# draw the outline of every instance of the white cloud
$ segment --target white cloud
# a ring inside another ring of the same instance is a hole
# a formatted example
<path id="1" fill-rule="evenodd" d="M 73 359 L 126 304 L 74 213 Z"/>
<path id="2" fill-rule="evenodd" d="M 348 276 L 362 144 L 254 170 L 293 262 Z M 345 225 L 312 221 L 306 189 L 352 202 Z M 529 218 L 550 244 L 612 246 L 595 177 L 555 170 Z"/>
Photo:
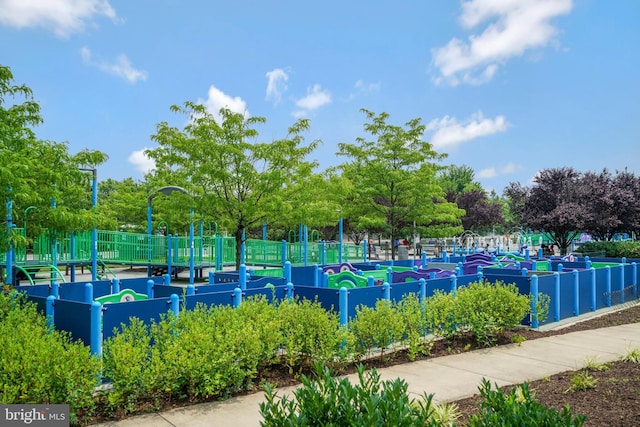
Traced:
<path id="1" fill-rule="evenodd" d="M 430 131 L 434 132 L 430 141 L 435 149 L 453 148 L 461 143 L 472 140 L 476 138 L 491 135 L 500 132 L 504 132 L 509 126 L 504 116 L 499 115 L 493 119 L 485 118 L 480 111 L 461 124 L 455 118 L 447 116 L 440 119 L 434 119 L 426 125 L 426 131 Z"/>
<path id="2" fill-rule="evenodd" d="M 281 100 L 283 93 L 287 91 L 288 88 L 286 82 L 288 79 L 288 74 L 282 69 L 277 68 L 273 70 L 266 73 L 266 76 L 268 80 L 266 92 L 266 100 L 272 100 L 275 105 L 279 104 Z"/>
<path id="3" fill-rule="evenodd" d="M 250 116 L 249 112 L 246 105 L 246 102 L 239 97 L 233 97 L 226 94 L 213 85 L 211 85 L 208 92 L 208 97 L 205 101 L 199 99 L 199 103 L 205 105 L 208 111 L 215 117 L 216 121 L 221 122 L 222 120 L 219 112 L 223 108 L 227 108 L 233 112 L 243 114 L 245 118 Z"/>
<path id="4" fill-rule="evenodd" d="M 147 71 L 135 69 L 128 58 L 123 54 L 118 56 L 115 62 L 111 63 L 99 60 L 94 60 L 92 53 L 86 46 L 81 49 L 81 55 L 84 63 L 88 65 L 96 67 L 105 72 L 127 80 L 130 83 L 134 84 L 139 80 L 143 81 L 147 79 L 148 75 Z"/>
<path id="5" fill-rule="evenodd" d="M 491 80 L 501 65 L 511 57 L 522 55 L 525 51 L 546 46 L 559 32 L 550 22 L 554 18 L 567 14 L 573 9 L 572 0 L 467 0 L 462 5 L 461 25 L 466 29 L 472 29 L 484 23 L 489 22 L 482 32 L 469 35 L 467 42 L 456 38 L 451 39 L 445 46 L 432 51 L 433 63 L 441 75 L 435 79 L 436 83 L 445 82 L 455 86 L 461 82 L 472 84 L 481 84 Z"/>
<path id="6" fill-rule="evenodd" d="M 151 159 L 147 157 L 144 153 L 147 149 L 146 147 L 140 150 L 134 151 L 130 154 L 128 158 L 128 162 L 132 164 L 136 169 L 145 174 L 155 169 L 155 162 Z"/>
<path id="7" fill-rule="evenodd" d="M 332 97 L 330 92 L 322 88 L 318 83 L 307 89 L 307 95 L 304 97 L 296 101 L 296 106 L 301 109 L 293 112 L 294 117 L 300 117 L 327 104 L 332 103 Z"/>
<path id="8" fill-rule="evenodd" d="M 507 175 L 512 174 L 518 171 L 523 169 L 523 167 L 512 162 L 510 162 L 500 168 L 499 170 L 495 168 L 486 168 L 479 171 L 476 175 L 479 179 L 493 178 L 500 175 Z"/>
<path id="9" fill-rule="evenodd" d="M 353 87 L 357 90 L 362 93 L 370 93 L 379 92 L 381 88 L 381 84 L 380 82 L 372 83 L 366 83 L 362 80 L 358 80 Z"/>
<path id="10" fill-rule="evenodd" d="M 25 28 L 43 28 L 54 33 L 60 37 L 67 37 L 71 34 L 83 31 L 87 24 L 92 22 L 95 17 L 103 16 L 113 20 L 117 19 L 116 13 L 110 4 L 108 0 L 0 0 L 0 24 L 20 29 Z"/>

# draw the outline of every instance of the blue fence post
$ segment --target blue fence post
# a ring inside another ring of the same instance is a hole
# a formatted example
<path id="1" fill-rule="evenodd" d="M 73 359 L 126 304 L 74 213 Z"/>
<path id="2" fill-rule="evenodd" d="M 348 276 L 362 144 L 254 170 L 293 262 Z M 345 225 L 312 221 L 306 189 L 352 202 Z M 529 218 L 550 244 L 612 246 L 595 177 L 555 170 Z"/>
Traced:
<path id="1" fill-rule="evenodd" d="M 552 271 L 553 264 L 551 260 L 549 260 L 548 263 L 548 271 Z"/>
<path id="2" fill-rule="evenodd" d="M 163 284 L 166 285 L 170 285 L 171 283 L 171 274 L 167 273 L 163 275 Z"/>
<path id="3" fill-rule="evenodd" d="M 322 287 L 324 288 L 328 288 L 329 277 L 329 273 L 328 272 L 324 272 L 322 278 L 323 278 L 322 283 Z"/>
<path id="4" fill-rule="evenodd" d="M 239 273 L 239 277 L 240 289 L 242 290 L 246 290 L 247 278 L 247 271 L 246 266 L 245 264 L 241 264 L 239 268 L 240 268 Z"/>
<path id="5" fill-rule="evenodd" d="M 323 278 L 323 271 L 322 267 L 318 266 L 317 267 L 314 272 L 314 287 L 321 287 L 322 282 Z"/>
<path id="6" fill-rule="evenodd" d="M 537 262 L 538 261 L 534 260 L 532 262 L 532 271 L 537 271 Z"/>
<path id="7" fill-rule="evenodd" d="M 385 282 L 382 286 L 383 298 L 388 301 L 390 300 L 390 284 L 387 282 Z"/>
<path id="8" fill-rule="evenodd" d="M 637 297 L 637 264 L 634 262 L 632 262 L 632 276 L 633 296 L 634 301 Z"/>
<path id="9" fill-rule="evenodd" d="M 393 271 L 391 267 L 388 267 L 387 270 L 387 281 L 390 283 L 394 282 L 393 281 Z"/>
<path id="10" fill-rule="evenodd" d="M 373 287 L 375 284 L 375 280 L 373 276 L 368 276 L 367 279 L 367 286 L 369 287 Z"/>
<path id="11" fill-rule="evenodd" d="M 235 308 L 239 307 L 242 303 L 242 291 L 240 288 L 236 287 L 233 292 L 233 307 Z"/>
<path id="12" fill-rule="evenodd" d="M 542 259 L 543 257 L 543 252 L 542 248 L 539 248 L 537 252 L 539 253 L 537 255 L 538 259 Z"/>
<path id="13" fill-rule="evenodd" d="M 538 300 L 538 275 L 532 275 L 531 280 L 531 325 L 534 329 L 538 328 L 538 314 L 537 310 Z"/>
<path id="14" fill-rule="evenodd" d="M 355 274 L 358 276 L 363 276 L 363 271 L 361 269 L 357 269 Z"/>
<path id="15" fill-rule="evenodd" d="M 114 277 L 111 281 L 112 289 L 111 293 L 115 294 L 116 293 L 120 292 L 120 280 L 116 277 Z"/>
<path id="16" fill-rule="evenodd" d="M 147 295 L 148 299 L 153 299 L 154 297 L 154 281 L 152 280 L 148 280 L 147 283 Z"/>
<path id="17" fill-rule="evenodd" d="M 429 279 L 435 279 L 436 277 L 435 272 L 431 271 L 429 274 Z M 456 271 L 456 275 L 458 275 L 461 273 L 458 271 Z"/>
<path id="18" fill-rule="evenodd" d="M 339 321 L 341 326 L 347 325 L 348 321 L 348 289 L 342 286 L 339 290 Z"/>
<path id="19" fill-rule="evenodd" d="M 426 298 L 426 281 L 424 278 L 420 278 L 422 279 L 419 279 L 420 290 L 419 295 L 419 301 L 423 303 Z"/>
<path id="20" fill-rule="evenodd" d="M 607 297 L 606 298 L 606 305 L 607 307 L 611 307 L 611 289 L 612 291 L 611 282 L 611 270 L 610 266 L 606 265 L 605 268 L 606 275 L 605 286 L 606 287 L 605 292 Z"/>
<path id="21" fill-rule="evenodd" d="M 179 315 L 179 298 L 177 294 L 171 294 L 170 297 L 170 309 L 177 318 Z"/>
<path id="22" fill-rule="evenodd" d="M 59 299 L 59 284 L 57 281 L 53 281 L 52 284 L 52 295 L 56 298 L 54 299 Z"/>
<path id="23" fill-rule="evenodd" d="M 525 260 L 528 261 L 530 260 L 530 252 L 529 248 L 526 248 L 525 251 Z"/>
<path id="24" fill-rule="evenodd" d="M 57 298 L 53 295 L 49 295 L 46 300 L 46 307 L 45 311 L 46 319 L 46 326 L 49 331 L 53 331 L 55 323 L 55 302 Z"/>
<path id="25" fill-rule="evenodd" d="M 592 311 L 596 311 L 597 306 L 596 299 L 596 272 L 595 268 L 592 267 L 589 269 L 590 273 L 590 289 L 591 305 L 591 309 Z"/>
<path id="26" fill-rule="evenodd" d="M 167 271 L 169 275 L 170 276 L 171 276 L 172 270 L 172 257 L 173 259 L 172 250 L 173 242 L 172 238 L 172 234 L 168 234 L 167 239 Z"/>
<path id="27" fill-rule="evenodd" d="M 215 283 L 214 279 L 215 275 L 214 271 L 211 271 L 211 269 L 208 273 L 208 283 L 209 285 L 213 285 Z"/>
<path id="28" fill-rule="evenodd" d="M 521 276 L 523 277 L 527 277 L 528 275 L 528 269 L 526 268 L 522 268 L 521 271 Z"/>
<path id="29" fill-rule="evenodd" d="M 427 255 L 425 251 L 421 252 L 421 265 L 423 269 L 426 269 L 427 267 Z"/>
<path id="30" fill-rule="evenodd" d="M 286 285 L 286 295 L 287 299 L 292 299 L 293 297 L 294 286 L 293 283 L 289 282 Z"/>
<path id="31" fill-rule="evenodd" d="M 285 264 L 287 261 L 287 244 L 286 240 L 283 239 L 281 245 L 281 259 L 282 265 L 286 265 Z"/>
<path id="32" fill-rule="evenodd" d="M 564 271 L 563 270 L 563 264 L 561 263 L 559 263 L 557 267 L 557 271 L 560 272 Z"/>
<path id="33" fill-rule="evenodd" d="M 102 304 L 96 301 L 91 303 L 90 337 L 90 350 L 92 354 L 99 357 L 102 353 Z"/>
<path id="34" fill-rule="evenodd" d="M 292 282 L 292 269 L 291 271 L 292 266 L 290 261 L 286 261 L 284 265 L 284 274 L 285 282 Z"/>
<path id="35" fill-rule="evenodd" d="M 87 303 L 91 304 L 93 300 L 93 285 L 90 283 L 86 283 L 84 287 L 84 302 Z"/>
<path id="36" fill-rule="evenodd" d="M 363 242 L 363 263 L 367 263 L 368 247 L 369 243 L 367 239 L 364 239 Z"/>
<path id="37" fill-rule="evenodd" d="M 482 268 L 480 268 L 476 275 L 477 277 L 478 282 L 482 282 L 483 280 L 483 275 Z"/>
<path id="38" fill-rule="evenodd" d="M 457 295 L 457 277 L 456 275 L 452 275 L 451 277 L 450 275 L 451 289 L 452 295 L 455 299 Z"/>
<path id="39" fill-rule="evenodd" d="M 560 276 L 558 272 L 553 272 L 554 282 L 554 318 L 555 322 L 560 321 L 560 309 L 561 305 L 560 296 Z"/>
<path id="40" fill-rule="evenodd" d="M 195 286 L 192 284 L 188 284 L 186 287 L 186 295 L 195 295 Z"/>
<path id="41" fill-rule="evenodd" d="M 574 315 L 579 317 L 580 313 L 580 304 L 579 306 L 580 300 L 580 291 L 579 293 L 580 287 L 578 271 L 577 270 L 573 270 L 572 275 L 573 273 L 573 277 L 574 299 Z"/>
<path id="42" fill-rule="evenodd" d="M 625 300 L 624 290 L 625 288 L 624 264 L 622 262 L 620 265 L 619 263 L 620 279 L 620 296 L 621 294 L 620 300 L 620 304 L 624 304 Z"/>

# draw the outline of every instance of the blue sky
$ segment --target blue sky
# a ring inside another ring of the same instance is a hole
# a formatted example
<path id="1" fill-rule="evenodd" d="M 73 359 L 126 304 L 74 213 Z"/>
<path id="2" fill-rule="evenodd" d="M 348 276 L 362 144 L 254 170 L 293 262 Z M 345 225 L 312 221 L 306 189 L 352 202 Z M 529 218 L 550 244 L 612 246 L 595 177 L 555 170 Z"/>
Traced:
<path id="1" fill-rule="evenodd" d="M 499 192 L 512 180 L 528 186 L 538 169 L 571 166 L 582 172 L 627 169 L 640 175 L 640 2 L 636 0 L 471 0 L 326 1 L 309 3 L 296 1 L 259 2 L 242 0 L 226 2 L 186 0 L 0 0 L 0 63 L 11 67 L 17 83 L 30 85 L 42 108 L 44 123 L 36 129 L 39 138 L 69 143 L 71 153 L 88 147 L 106 152 L 111 159 L 99 169 L 99 179 L 141 179 L 151 165 L 141 152 L 155 144 L 149 139 L 159 121 L 184 126 L 185 119 L 170 112 L 170 105 L 199 100 L 215 112 L 224 106 L 249 115 L 266 117 L 267 123 L 258 128 L 263 142 L 286 136 L 287 128 L 300 116 L 311 119 L 311 129 L 305 136 L 308 141 L 319 139 L 323 142 L 312 158 L 319 162 L 320 170 L 346 160 L 335 155 L 338 142 L 353 143 L 357 137 L 370 137 L 363 130 L 364 116 L 359 109 L 390 113 L 390 124 L 401 125 L 418 116 L 427 127 L 424 138 L 449 157 L 442 164 L 469 165 L 485 189 Z"/>

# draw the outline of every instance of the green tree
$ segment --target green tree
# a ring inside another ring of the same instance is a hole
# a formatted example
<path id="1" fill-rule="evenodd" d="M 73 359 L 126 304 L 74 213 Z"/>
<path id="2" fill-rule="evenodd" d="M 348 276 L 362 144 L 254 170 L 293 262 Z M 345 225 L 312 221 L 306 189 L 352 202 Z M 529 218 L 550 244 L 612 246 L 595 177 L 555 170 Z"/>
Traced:
<path id="1" fill-rule="evenodd" d="M 461 193 L 476 190 L 483 190 L 480 184 L 474 180 L 475 176 L 473 169 L 466 165 L 449 165 L 440 171 L 437 176 L 437 181 L 445 193 L 445 199 L 450 202 L 455 202 L 457 198 Z"/>
<path id="2" fill-rule="evenodd" d="M 146 150 L 146 154 L 155 161 L 156 167 L 152 182 L 183 186 L 189 193 L 194 210 L 215 219 L 220 226 L 232 232 L 236 241 L 236 268 L 241 264 L 241 245 L 244 232 L 251 227 L 262 224 L 265 220 L 277 218 L 303 206 L 305 199 L 300 193 L 312 175 L 316 163 L 304 160 L 317 146 L 317 141 L 305 145 L 302 133 L 309 128 L 309 120 L 299 120 L 289 128 L 287 137 L 267 143 L 257 142 L 258 134 L 255 126 L 266 121 L 263 117 L 245 117 L 226 108 L 220 110 L 220 122 L 202 105 L 188 101 L 182 106 L 172 106 L 170 110 L 188 116 L 188 123 L 182 131 L 164 122 L 157 125 L 156 134 L 151 137 L 158 144 L 158 148 Z"/>
<path id="3" fill-rule="evenodd" d="M 31 206 L 35 208 L 28 215 L 43 227 L 35 227 L 31 230 L 34 234 L 45 229 L 51 232 L 59 232 L 90 229 L 100 223 L 100 217 L 91 206 L 91 176 L 78 168 L 95 168 L 108 159 L 107 155 L 99 151 L 84 150 L 74 155 L 69 153 L 67 142 L 44 141 L 37 138 L 33 128 L 42 123 L 39 104 L 34 100 L 32 90 L 24 84 L 20 85 L 15 84 L 13 75 L 9 67 L 0 65 L 0 157 L 3 161 L 0 165 L 0 194 L 4 202 L 0 208 L 3 217 L 8 219 L 9 207 L 14 220 Z M 12 228 L 9 233 L 0 233 L 0 249 L 5 250 L 11 245 L 22 245 L 27 242 Z"/>
<path id="4" fill-rule="evenodd" d="M 350 161 L 340 166 L 343 176 L 351 181 L 352 189 L 349 199 L 358 204 L 362 214 L 358 222 L 369 227 L 382 228 L 394 241 L 404 233 L 408 235 L 412 233 L 413 221 L 422 235 L 437 237 L 457 234 L 462 231 L 460 219 L 464 213 L 453 204 L 445 201 L 442 189 L 437 183 L 436 174 L 441 167 L 436 162 L 442 160 L 445 156 L 434 151 L 431 144 L 422 140 L 425 127 L 419 118 L 410 120 L 404 127 L 386 123 L 389 117 L 387 113 L 376 114 L 363 108 L 363 113 L 369 121 L 363 127 L 375 140 L 368 140 L 359 136 L 354 144 L 340 143 L 338 155 L 347 157 Z M 395 249 L 392 244 L 392 257 L 395 257 Z"/>
<path id="5" fill-rule="evenodd" d="M 106 229 L 115 230 L 132 231 L 142 233 L 146 233 L 147 209 L 147 198 L 151 190 L 150 185 L 146 182 L 137 181 L 132 178 L 127 178 L 121 181 L 119 181 L 109 178 L 99 183 L 98 199 L 99 211 L 106 221 Z"/>

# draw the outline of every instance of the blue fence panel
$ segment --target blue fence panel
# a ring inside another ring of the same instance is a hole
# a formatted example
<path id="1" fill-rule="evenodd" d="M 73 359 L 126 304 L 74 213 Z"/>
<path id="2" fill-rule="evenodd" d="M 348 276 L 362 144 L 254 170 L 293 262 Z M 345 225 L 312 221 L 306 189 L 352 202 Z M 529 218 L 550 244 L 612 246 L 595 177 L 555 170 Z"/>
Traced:
<path id="1" fill-rule="evenodd" d="M 586 270 L 578 272 L 579 288 L 579 306 L 580 314 L 583 314 L 592 311 L 591 302 L 592 289 L 591 288 L 591 270 Z"/>
<path id="2" fill-rule="evenodd" d="M 462 275 L 457 277 L 457 286 L 459 287 L 468 286 L 468 284 L 474 282 L 478 282 L 478 280 L 477 275 L 473 274 L 474 275 Z"/>
<path id="3" fill-rule="evenodd" d="M 613 305 L 620 304 L 623 299 L 623 292 L 624 286 L 622 282 L 622 270 L 617 266 L 611 266 L 611 304 Z"/>
<path id="4" fill-rule="evenodd" d="M 279 286 L 284 286 L 286 281 L 284 278 L 270 277 L 259 277 L 259 278 L 249 280 L 246 285 L 247 289 L 263 288 L 268 285 Z"/>
<path id="5" fill-rule="evenodd" d="M 559 273 L 560 281 L 560 320 L 563 319 L 574 316 L 575 315 L 573 307 L 574 296 L 574 292 L 573 275 L 570 273 Z"/>
<path id="6" fill-rule="evenodd" d="M 202 304 L 206 306 L 219 305 L 233 305 L 234 299 L 234 292 L 231 290 L 227 291 L 212 293 L 204 293 L 193 295 L 185 296 L 184 301 L 185 301 L 184 305 L 187 310 L 193 310 L 198 304 Z"/>
<path id="7" fill-rule="evenodd" d="M 186 287 L 171 285 L 155 284 L 153 290 L 154 298 L 165 298 L 169 297 L 173 294 L 177 294 L 181 298 L 186 291 Z M 146 295 L 147 289 L 146 291 L 146 287 L 144 292 Z"/>
<path id="8" fill-rule="evenodd" d="M 21 292 L 29 296 L 34 296 L 41 297 L 45 298 L 50 295 L 51 290 L 48 285 L 44 285 L 34 285 L 16 286 L 15 289 L 16 291 Z"/>
<path id="9" fill-rule="evenodd" d="M 554 315 L 554 306 L 556 300 L 555 289 L 555 280 L 553 275 L 542 275 L 538 277 L 538 292 L 543 294 L 549 296 L 549 301 L 548 314 L 545 320 L 540 318 L 539 317 L 538 322 L 539 326 L 549 323 L 555 322 Z"/>
<path id="10" fill-rule="evenodd" d="M 292 283 L 298 285 L 309 286 L 313 286 L 314 282 L 314 276 L 316 273 L 316 266 L 306 266 L 304 267 L 292 267 L 291 272 L 291 277 Z"/>
<path id="11" fill-rule="evenodd" d="M 135 317 L 150 325 L 152 320 L 159 321 L 162 315 L 168 312 L 170 308 L 170 303 L 169 298 L 156 299 L 104 304 L 103 307 L 103 341 L 113 336 L 114 328 L 120 331 L 122 322 L 128 326 L 130 317 Z"/>
<path id="12" fill-rule="evenodd" d="M 240 287 L 240 283 L 232 282 L 230 283 L 225 283 L 210 285 L 196 285 L 195 290 L 196 294 L 201 294 L 223 292 L 229 292 L 234 290 L 235 288 Z"/>
<path id="13" fill-rule="evenodd" d="M 398 302 L 405 298 L 410 294 L 415 294 L 418 298 L 420 294 L 420 285 L 419 281 L 412 281 L 403 283 L 395 284 L 390 287 L 390 299 L 393 301 Z"/>
<path id="14" fill-rule="evenodd" d="M 54 322 L 57 330 L 70 332 L 73 339 L 76 340 L 78 339 L 83 341 L 85 345 L 90 346 L 91 330 L 91 304 L 74 301 L 56 300 L 54 306 Z"/>
<path id="15" fill-rule="evenodd" d="M 319 288 L 304 286 L 294 286 L 294 296 L 303 299 L 307 299 L 311 301 L 318 301 L 325 310 L 337 312 L 339 311 L 339 295 L 337 289 Z"/>
<path id="16" fill-rule="evenodd" d="M 596 275 L 596 309 L 607 307 L 607 289 L 606 285 L 607 271 L 605 268 L 599 268 L 595 269 Z"/>
<path id="17" fill-rule="evenodd" d="M 348 299 L 348 317 L 350 319 L 356 316 L 356 308 L 360 306 L 366 306 L 372 308 L 374 308 L 378 300 L 383 298 L 384 287 L 380 286 L 374 286 L 372 287 L 367 287 L 351 289 L 349 290 Z M 395 286 L 394 284 L 391 288 Z"/>
<path id="18" fill-rule="evenodd" d="M 28 294 L 27 299 L 31 302 L 32 302 L 36 305 L 36 309 L 44 315 L 46 312 L 46 304 L 47 296 L 29 296 Z M 48 285 L 43 285 L 46 286 Z"/>
<path id="19" fill-rule="evenodd" d="M 239 273 L 237 272 L 215 272 L 214 275 L 214 284 L 223 283 L 235 282 L 239 282 Z"/>
<path id="20" fill-rule="evenodd" d="M 243 299 L 249 298 L 253 298 L 258 297 L 262 295 L 266 297 L 267 301 L 271 302 L 275 300 L 281 300 L 285 298 L 286 294 L 286 286 L 280 286 L 278 287 L 270 288 L 260 287 L 262 288 L 248 289 L 243 292 Z"/>
<path id="21" fill-rule="evenodd" d="M 453 279 L 450 277 L 448 278 L 432 279 L 426 281 L 427 288 L 426 293 L 426 297 L 428 298 L 434 295 L 435 291 L 438 290 L 446 293 L 450 292 L 451 288 L 451 284 Z"/>
<path id="22" fill-rule="evenodd" d="M 95 282 L 85 282 L 65 283 L 60 286 L 59 295 L 61 300 L 84 302 L 85 298 L 86 283 L 91 283 L 93 288 L 93 294 L 94 298 L 110 294 L 111 292 L 111 281 L 97 281 Z"/>
<path id="23" fill-rule="evenodd" d="M 156 286 L 163 283 L 163 277 L 146 277 L 144 278 L 138 278 L 124 279 L 120 280 L 120 290 L 126 289 L 130 289 L 137 293 L 147 294 L 147 281 L 152 280 Z M 155 292 L 155 285 L 154 290 Z"/>

